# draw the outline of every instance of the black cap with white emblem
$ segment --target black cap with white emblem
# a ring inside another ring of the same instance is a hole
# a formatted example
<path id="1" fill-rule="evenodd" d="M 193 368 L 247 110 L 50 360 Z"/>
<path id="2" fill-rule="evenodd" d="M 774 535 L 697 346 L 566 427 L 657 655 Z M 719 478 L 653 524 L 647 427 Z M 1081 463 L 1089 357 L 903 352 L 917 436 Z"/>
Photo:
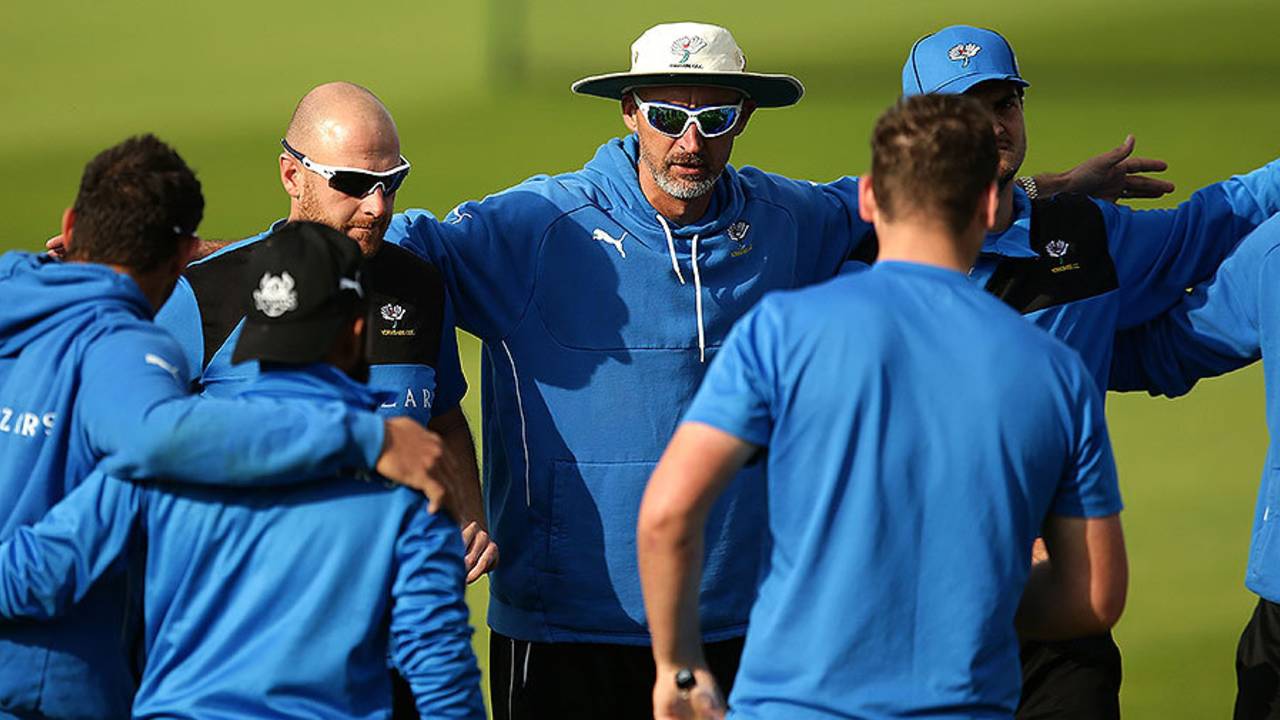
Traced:
<path id="1" fill-rule="evenodd" d="M 289 222 L 263 240 L 250 259 L 248 272 L 253 281 L 246 302 L 246 319 L 232 358 L 233 364 L 249 360 L 298 365 L 323 361 L 328 355 L 344 323 L 350 320 L 352 310 L 361 306 L 367 294 L 361 272 L 363 261 L 358 244 L 340 232 L 321 224 L 306 222 Z"/>

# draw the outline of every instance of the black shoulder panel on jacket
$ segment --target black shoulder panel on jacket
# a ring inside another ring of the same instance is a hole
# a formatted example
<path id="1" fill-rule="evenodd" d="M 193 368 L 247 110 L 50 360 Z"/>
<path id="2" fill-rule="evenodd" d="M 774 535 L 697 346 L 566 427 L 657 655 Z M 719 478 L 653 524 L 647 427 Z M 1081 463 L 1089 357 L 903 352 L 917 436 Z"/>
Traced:
<path id="1" fill-rule="evenodd" d="M 385 242 L 377 254 L 365 264 L 366 284 L 370 292 L 367 330 L 368 360 L 371 365 L 380 364 L 415 363 L 435 367 L 438 359 L 444 315 L 445 291 L 441 274 L 435 266 L 411 252 L 393 244 Z"/>
<path id="2" fill-rule="evenodd" d="M 187 268 L 185 275 L 192 288 L 201 314 L 204 351 L 201 368 L 201 373 L 247 313 L 248 300 L 258 280 L 246 276 L 251 256 L 262 243 L 254 242 Z"/>
<path id="3" fill-rule="evenodd" d="M 1031 248 L 1040 255 L 1035 258 L 1003 258 L 987 283 L 986 289 L 1023 314 L 1094 297 L 1118 289 L 1118 277 L 1109 249 L 1105 226 L 1101 212 L 1089 198 L 1071 193 L 1032 202 L 1030 236 Z"/>

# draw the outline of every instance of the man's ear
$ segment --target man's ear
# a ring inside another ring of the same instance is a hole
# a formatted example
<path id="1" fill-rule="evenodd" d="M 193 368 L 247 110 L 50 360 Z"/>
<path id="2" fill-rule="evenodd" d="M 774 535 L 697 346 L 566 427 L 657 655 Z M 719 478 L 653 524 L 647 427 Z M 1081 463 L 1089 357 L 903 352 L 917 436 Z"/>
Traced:
<path id="1" fill-rule="evenodd" d="M 859 215 L 861 219 L 868 223 L 874 224 L 878 210 L 872 186 L 872 176 L 869 174 L 858 177 L 858 205 Z"/>
<path id="2" fill-rule="evenodd" d="M 999 191 L 997 182 L 992 182 L 980 198 L 978 206 L 978 211 L 984 224 L 984 230 L 989 230 L 996 226 L 999 206 Z"/>
<path id="3" fill-rule="evenodd" d="M 199 238 L 193 235 L 189 235 L 178 238 L 178 249 L 170 261 L 168 267 L 168 272 L 175 280 L 183 274 L 188 264 L 194 260 L 200 242 Z"/>
<path id="4" fill-rule="evenodd" d="M 62 238 L 63 254 L 70 250 L 72 242 L 72 235 L 76 217 L 74 209 L 69 207 L 64 210 L 62 217 L 60 229 Z"/>
<path id="5" fill-rule="evenodd" d="M 621 103 L 621 111 L 624 123 L 629 130 L 634 133 L 638 131 L 638 120 L 636 115 L 637 107 L 634 96 L 630 91 L 623 96 Z"/>
<path id="6" fill-rule="evenodd" d="M 280 175 L 281 182 L 288 195 L 295 200 L 299 198 L 302 193 L 302 179 L 299 174 L 302 169 L 299 162 L 288 153 L 281 153 L 279 157 Z"/>

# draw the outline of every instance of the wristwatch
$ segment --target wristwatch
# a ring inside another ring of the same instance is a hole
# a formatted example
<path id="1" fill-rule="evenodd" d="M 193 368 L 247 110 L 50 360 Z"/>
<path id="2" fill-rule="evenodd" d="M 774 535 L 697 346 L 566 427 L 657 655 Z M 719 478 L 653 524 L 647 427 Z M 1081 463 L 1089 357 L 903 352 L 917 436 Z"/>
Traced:
<path id="1" fill-rule="evenodd" d="M 1015 182 L 1023 188 L 1029 199 L 1034 200 L 1038 198 L 1038 188 L 1034 177 L 1028 176 L 1017 177 Z"/>

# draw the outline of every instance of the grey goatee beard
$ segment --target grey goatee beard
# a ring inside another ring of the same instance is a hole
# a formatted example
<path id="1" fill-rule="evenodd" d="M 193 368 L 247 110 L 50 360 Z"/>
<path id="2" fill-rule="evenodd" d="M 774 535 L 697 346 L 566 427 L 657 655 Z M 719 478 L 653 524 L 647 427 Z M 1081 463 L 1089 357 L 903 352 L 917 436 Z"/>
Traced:
<path id="1" fill-rule="evenodd" d="M 674 198 L 681 200 L 692 200 L 703 196 L 711 192 L 724 170 L 722 170 L 707 178 L 696 181 L 682 180 L 671 177 L 665 164 L 658 161 L 651 157 L 646 153 L 642 153 L 643 160 L 659 188 L 664 192 Z"/>

